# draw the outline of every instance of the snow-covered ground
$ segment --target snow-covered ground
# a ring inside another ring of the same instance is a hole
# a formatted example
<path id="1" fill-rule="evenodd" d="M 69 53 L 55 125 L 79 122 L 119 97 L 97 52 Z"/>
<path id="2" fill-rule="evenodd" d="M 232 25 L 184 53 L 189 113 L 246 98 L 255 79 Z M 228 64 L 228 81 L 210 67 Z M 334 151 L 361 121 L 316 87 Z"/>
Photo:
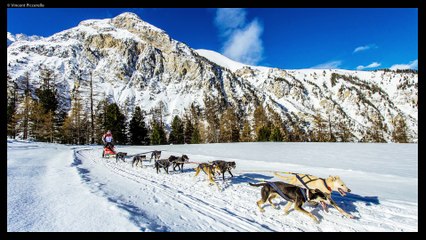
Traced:
<path id="1" fill-rule="evenodd" d="M 163 172 L 157 174 L 149 161 L 144 161 L 145 167 L 132 168 L 130 157 L 124 162 L 116 163 L 115 159 L 101 159 L 101 146 L 69 146 L 8 140 L 7 178 L 7 231 L 295 231 L 418 231 L 418 144 L 296 143 L 246 143 L 152 146 L 117 146 L 117 150 L 133 154 L 163 149 L 162 158 L 186 153 L 193 162 L 205 162 L 217 159 L 237 161 L 233 179 L 226 175 L 225 184 L 219 177 L 216 181 L 221 187 L 221 191 L 209 185 L 203 172 L 194 179 L 194 164 L 185 165 L 184 173 L 170 171 L 169 176 Z M 276 199 L 279 210 L 273 209 L 269 204 L 265 204 L 265 212 L 260 214 L 255 203 L 260 197 L 260 188 L 249 186 L 247 182 L 257 182 L 253 179 L 276 180 L 272 171 L 289 171 L 309 173 L 322 177 L 338 174 L 352 191 L 345 198 L 334 192 L 332 197 L 342 208 L 356 217 L 356 219 L 346 219 L 332 206 L 327 214 L 319 207 L 315 208 L 307 204 L 303 207 L 321 220 L 318 225 L 302 214 L 293 210 L 286 217 L 283 213 L 284 199 Z"/>

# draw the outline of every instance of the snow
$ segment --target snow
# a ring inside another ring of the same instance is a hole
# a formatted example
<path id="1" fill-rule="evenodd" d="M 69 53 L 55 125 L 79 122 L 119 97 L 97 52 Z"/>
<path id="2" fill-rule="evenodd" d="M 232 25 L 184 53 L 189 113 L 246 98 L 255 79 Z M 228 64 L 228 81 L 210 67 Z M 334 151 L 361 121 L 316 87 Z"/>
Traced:
<path id="1" fill-rule="evenodd" d="M 198 50 L 195 50 L 199 55 L 204 57 L 220 66 L 225 67 L 231 70 L 231 71 L 235 71 L 241 68 L 248 66 L 248 65 L 243 64 L 230 59 L 214 51 L 201 49 L 196 49 Z"/>
<path id="2" fill-rule="evenodd" d="M 194 51 L 199 54 L 199 55 L 204 57 L 220 66 L 227 68 L 234 72 L 239 69 L 243 68 L 244 67 L 248 67 L 257 70 L 267 71 L 271 69 L 271 68 L 259 66 L 254 66 L 248 65 L 232 60 L 221 54 L 217 52 L 211 50 L 199 49 L 198 49 Z"/>
<path id="3" fill-rule="evenodd" d="M 29 36 L 26 35 L 21 33 L 22 34 L 17 34 L 15 35 L 9 32 L 7 32 L 7 46 L 8 46 L 17 41 L 34 41 L 43 39 L 43 37 L 35 35 Z"/>
<path id="4" fill-rule="evenodd" d="M 132 168 L 130 156 L 123 162 L 101 158 L 101 146 L 77 146 L 8 140 L 7 176 L 7 231 L 227 231 L 418 231 L 418 144 L 365 144 L 343 143 L 243 143 L 151 146 L 117 146 L 117 150 L 133 154 L 163 149 L 162 158 L 186 153 L 192 162 L 204 162 L 220 159 L 237 162 L 231 179 L 227 173 L 225 183 L 220 177 L 216 181 L 222 190 L 209 186 L 204 173 L 194 178 L 194 164 L 186 164 L 183 173 L 170 170 L 170 174 L 157 174 L 149 161 L 144 162 L 144 167 Z M 260 197 L 260 188 L 249 186 L 248 182 L 259 180 L 278 180 L 273 175 L 273 171 L 290 171 L 314 174 L 318 176 L 339 175 L 352 191 L 345 198 L 333 192 L 333 198 L 339 206 L 354 215 L 357 219 L 347 219 L 331 206 L 328 213 L 307 204 L 303 207 L 321 220 L 317 225 L 309 218 L 293 210 L 286 217 L 282 211 L 285 199 L 275 200 L 280 210 L 273 209 L 269 204 L 265 204 L 265 212 L 260 214 L 255 203 Z"/>

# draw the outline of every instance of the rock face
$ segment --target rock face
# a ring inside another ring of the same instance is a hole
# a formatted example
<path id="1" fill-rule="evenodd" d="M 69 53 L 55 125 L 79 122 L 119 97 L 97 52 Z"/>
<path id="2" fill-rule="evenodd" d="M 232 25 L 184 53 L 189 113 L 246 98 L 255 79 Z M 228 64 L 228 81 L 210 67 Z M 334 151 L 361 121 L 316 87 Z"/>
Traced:
<path id="1" fill-rule="evenodd" d="M 55 77 L 55 84 L 60 96 L 60 108 L 67 111 L 71 109 L 72 93 L 77 89 L 85 104 L 85 108 L 89 109 L 90 80 L 92 80 L 95 105 L 101 100 L 106 99 L 111 102 L 116 102 L 130 118 L 135 106 L 140 106 L 150 116 L 152 109 L 162 104 L 164 121 L 169 125 L 174 115 L 181 115 L 193 104 L 202 110 L 204 106 L 203 98 L 208 97 L 215 99 L 224 106 L 229 105 L 235 106 L 241 116 L 251 116 L 257 103 L 270 107 L 280 114 L 284 121 L 298 121 L 302 119 L 306 123 L 303 128 L 308 129 L 312 128 L 313 115 L 319 114 L 325 119 L 346 123 L 356 139 L 360 140 L 375 118 L 380 119 L 387 127 L 384 138 L 389 141 L 393 128 L 391 122 L 398 114 L 404 118 L 408 127 L 411 141 L 416 141 L 418 134 L 418 122 L 417 87 L 418 77 L 417 73 L 403 73 L 379 71 L 316 70 L 312 69 L 292 70 L 248 66 L 241 64 L 231 70 L 221 63 L 221 54 L 215 53 L 214 59 L 204 50 L 196 51 L 184 44 L 173 39 L 164 31 L 141 20 L 135 13 L 123 13 L 112 19 L 88 20 L 82 22 L 77 26 L 45 38 L 26 40 L 15 39 L 11 45 L 8 38 L 8 70 L 11 80 L 8 84 L 15 82 L 21 87 L 24 74 L 28 72 L 32 88 L 40 86 L 40 68 L 47 68 L 53 70 Z"/>

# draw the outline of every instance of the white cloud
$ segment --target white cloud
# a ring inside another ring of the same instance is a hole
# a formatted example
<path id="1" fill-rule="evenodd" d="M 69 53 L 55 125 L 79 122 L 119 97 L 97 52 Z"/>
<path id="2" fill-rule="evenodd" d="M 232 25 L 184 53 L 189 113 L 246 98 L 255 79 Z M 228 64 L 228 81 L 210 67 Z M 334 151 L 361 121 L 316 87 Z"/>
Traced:
<path id="1" fill-rule="evenodd" d="M 254 65 L 259 62 L 262 58 L 263 50 L 262 41 L 260 37 L 263 30 L 262 26 L 258 22 L 256 19 L 243 29 L 239 29 L 233 32 L 231 36 L 225 44 L 223 50 L 224 55 L 230 58 L 243 63 L 251 65 Z"/>
<path id="2" fill-rule="evenodd" d="M 244 9 L 238 8 L 221 8 L 216 11 L 215 22 L 216 26 L 220 29 L 223 35 L 229 35 L 234 29 L 239 28 L 245 25 L 246 21 L 246 12 Z"/>
<path id="3" fill-rule="evenodd" d="M 255 65 L 263 59 L 263 43 L 260 35 L 263 33 L 263 25 L 256 19 L 255 19 L 248 23 L 246 18 L 247 12 L 243 9 L 231 9 L 223 8 L 216 11 L 215 23 L 218 28 L 223 39 L 223 43 L 222 54 L 236 61 L 251 65 Z"/>
<path id="4" fill-rule="evenodd" d="M 395 64 L 390 67 L 391 70 L 404 69 L 418 69 L 418 59 L 412 61 L 407 64 Z"/>
<path id="5" fill-rule="evenodd" d="M 342 63 L 341 59 L 336 61 L 331 61 L 316 65 L 317 66 L 309 67 L 312 69 L 335 69 L 339 67 Z"/>
<path id="6" fill-rule="evenodd" d="M 355 53 L 368 50 L 370 49 L 374 49 L 378 47 L 374 44 L 368 44 L 370 45 L 360 46 L 354 49 L 353 53 Z"/>
<path id="7" fill-rule="evenodd" d="M 369 68 L 372 68 L 379 67 L 381 64 L 377 62 L 374 62 L 366 66 L 360 65 L 355 69 L 360 70 L 361 70 Z"/>

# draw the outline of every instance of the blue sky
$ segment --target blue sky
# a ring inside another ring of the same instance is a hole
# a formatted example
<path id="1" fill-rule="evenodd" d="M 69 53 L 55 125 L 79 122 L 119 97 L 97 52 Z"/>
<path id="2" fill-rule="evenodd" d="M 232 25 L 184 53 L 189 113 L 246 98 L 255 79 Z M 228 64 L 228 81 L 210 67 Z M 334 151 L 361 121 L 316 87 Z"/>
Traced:
<path id="1" fill-rule="evenodd" d="M 7 10 L 7 30 L 13 34 L 20 33 L 31 35 L 49 36 L 57 32 L 76 26 L 81 20 L 111 18 L 123 12 L 134 12 L 144 20 L 166 31 L 172 38 L 185 43 L 195 49 L 207 49 L 219 52 L 234 60 L 253 65 L 269 66 L 287 69 L 312 68 L 338 68 L 356 70 L 371 70 L 385 68 L 410 68 L 417 69 L 418 49 L 418 9 L 298 9 L 294 8 L 284 9 L 253 8 L 245 9 L 178 9 L 172 8 L 150 9 L 110 9 L 106 8 L 68 9 L 13 8 Z"/>

